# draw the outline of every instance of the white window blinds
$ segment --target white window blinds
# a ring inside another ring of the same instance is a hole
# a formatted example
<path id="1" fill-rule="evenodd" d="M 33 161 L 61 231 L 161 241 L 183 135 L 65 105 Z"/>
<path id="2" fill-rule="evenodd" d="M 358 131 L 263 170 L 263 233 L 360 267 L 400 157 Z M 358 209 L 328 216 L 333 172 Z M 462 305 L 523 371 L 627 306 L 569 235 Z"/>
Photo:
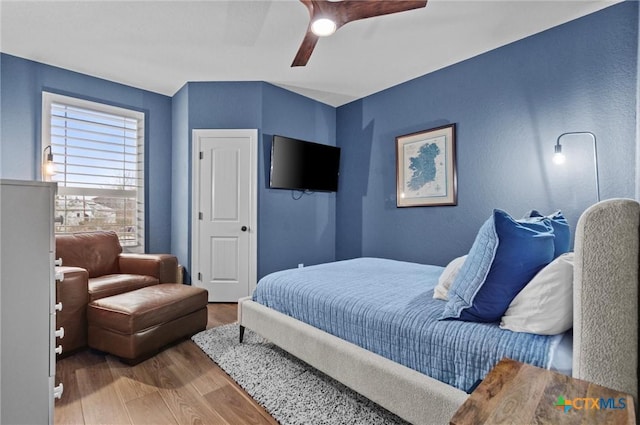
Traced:
<path id="1" fill-rule="evenodd" d="M 55 94 L 43 93 L 43 149 L 50 145 L 54 164 L 54 173 L 51 180 L 58 183 L 58 195 L 56 201 L 56 216 L 63 216 L 65 222 L 56 225 L 56 233 L 67 233 L 81 231 L 112 230 L 118 234 L 122 245 L 130 251 L 144 251 L 144 113 Z"/>

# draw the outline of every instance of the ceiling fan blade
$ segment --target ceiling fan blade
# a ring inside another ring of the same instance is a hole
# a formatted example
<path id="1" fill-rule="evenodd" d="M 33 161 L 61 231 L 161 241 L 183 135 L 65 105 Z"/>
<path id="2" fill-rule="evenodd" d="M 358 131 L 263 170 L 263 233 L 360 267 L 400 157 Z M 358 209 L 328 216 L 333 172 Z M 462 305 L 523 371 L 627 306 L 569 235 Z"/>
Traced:
<path id="1" fill-rule="evenodd" d="M 293 67 L 306 65 L 314 49 L 319 37 L 311 32 L 309 28 L 300 46 L 291 66 Z"/>
<path id="2" fill-rule="evenodd" d="M 342 0 L 344 1 L 333 3 L 335 6 L 335 12 L 339 27 L 349 22 L 362 19 L 401 12 L 425 7 L 428 0 Z"/>
<path id="3" fill-rule="evenodd" d="M 339 1 L 317 0 L 300 0 L 308 10 L 310 17 L 310 23 L 304 38 L 291 66 L 293 67 L 306 65 L 314 49 L 319 37 L 311 32 L 311 25 L 316 18 L 325 17 L 332 18 L 336 25 L 336 30 L 348 22 L 362 19 L 401 12 L 424 7 L 426 6 L 427 0 L 345 0 Z"/>

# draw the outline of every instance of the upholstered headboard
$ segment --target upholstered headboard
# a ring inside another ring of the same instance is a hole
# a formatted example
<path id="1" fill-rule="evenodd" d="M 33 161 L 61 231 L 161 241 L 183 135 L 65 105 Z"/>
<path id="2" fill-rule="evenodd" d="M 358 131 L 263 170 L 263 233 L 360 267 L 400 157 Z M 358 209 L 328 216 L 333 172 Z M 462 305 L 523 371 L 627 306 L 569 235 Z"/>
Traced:
<path id="1" fill-rule="evenodd" d="M 637 402 L 638 392 L 638 304 L 640 216 L 640 204 L 634 200 L 624 199 L 611 199 L 592 206 L 583 213 L 577 225 L 575 239 L 574 290 L 574 331 L 573 376 L 631 394 Z"/>

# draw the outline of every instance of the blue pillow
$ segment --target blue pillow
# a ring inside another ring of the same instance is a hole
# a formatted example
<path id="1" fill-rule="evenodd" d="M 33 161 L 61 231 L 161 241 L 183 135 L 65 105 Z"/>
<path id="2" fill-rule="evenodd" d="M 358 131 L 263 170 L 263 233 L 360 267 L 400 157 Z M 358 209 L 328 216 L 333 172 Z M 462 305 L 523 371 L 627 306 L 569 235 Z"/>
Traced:
<path id="1" fill-rule="evenodd" d="M 551 226 L 553 227 L 555 239 L 554 242 L 554 258 L 556 258 L 570 250 L 571 240 L 570 228 L 566 219 L 560 210 L 547 216 L 544 216 L 536 210 L 533 210 L 524 218 L 528 221 L 542 221 L 546 219 L 550 221 Z"/>
<path id="2" fill-rule="evenodd" d="M 481 227 L 466 260 L 451 287 L 448 295 L 449 299 L 440 319 L 455 319 L 478 322 L 497 322 L 504 314 L 512 300 L 537 272 L 554 259 L 554 240 L 553 229 L 548 221 L 516 221 L 504 211 L 496 209 L 493 214 Z"/>

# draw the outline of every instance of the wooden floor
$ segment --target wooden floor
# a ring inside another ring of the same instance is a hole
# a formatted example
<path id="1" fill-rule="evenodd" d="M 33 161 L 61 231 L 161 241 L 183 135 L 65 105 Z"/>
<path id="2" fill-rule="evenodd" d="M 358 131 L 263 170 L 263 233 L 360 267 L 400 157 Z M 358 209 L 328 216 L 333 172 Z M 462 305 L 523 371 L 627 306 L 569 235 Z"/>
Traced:
<path id="1" fill-rule="evenodd" d="M 275 420 L 214 363 L 189 339 L 165 350 L 152 358 L 135 366 L 125 365 L 113 357 L 87 350 L 58 361 L 57 366 L 56 383 L 63 382 L 64 392 L 61 400 L 55 402 L 54 424 L 180 424 L 203 424 L 207 425 L 226 424 L 234 425 L 251 424 L 278 424 Z M 236 304 L 208 304 L 208 327 L 234 322 L 236 318 Z"/>

